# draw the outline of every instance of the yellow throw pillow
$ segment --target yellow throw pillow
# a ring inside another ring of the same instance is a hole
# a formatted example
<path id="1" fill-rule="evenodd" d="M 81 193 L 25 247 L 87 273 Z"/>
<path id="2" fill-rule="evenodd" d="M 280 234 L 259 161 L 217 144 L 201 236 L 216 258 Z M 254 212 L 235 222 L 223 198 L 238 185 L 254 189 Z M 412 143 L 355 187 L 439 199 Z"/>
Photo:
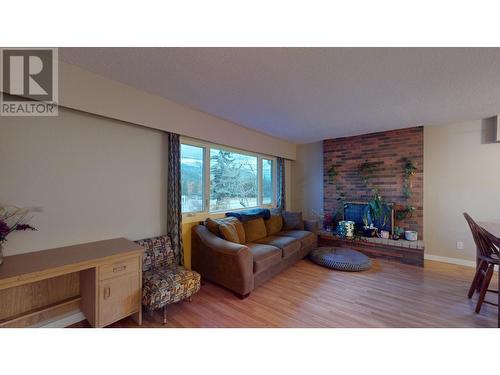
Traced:
<path id="1" fill-rule="evenodd" d="M 245 231 L 243 225 L 237 218 L 233 217 L 228 217 L 224 218 L 214 220 L 219 224 L 219 226 L 219 231 L 222 232 L 222 229 L 220 227 L 223 224 L 233 226 L 236 231 L 238 238 L 238 240 L 233 242 L 244 244 L 246 240 Z"/>
<path id="2" fill-rule="evenodd" d="M 219 225 L 219 229 L 223 238 L 228 241 L 236 243 L 240 243 L 239 240 L 238 233 L 237 233 L 235 225 L 234 225 L 230 223 L 223 223 Z"/>
<path id="3" fill-rule="evenodd" d="M 246 242 L 250 242 L 261 239 L 267 236 L 266 227 L 262 218 L 251 220 L 247 222 L 243 223 L 245 234 Z"/>
<path id="4" fill-rule="evenodd" d="M 268 236 L 273 235 L 281 231 L 281 230 L 283 226 L 283 219 L 281 215 L 271 215 L 269 219 L 265 220 L 265 224 L 267 233 Z"/>
<path id="5" fill-rule="evenodd" d="M 208 230 L 212 233 L 217 236 L 220 236 L 219 225 L 220 224 L 216 221 L 210 218 L 207 218 L 204 224 Z"/>

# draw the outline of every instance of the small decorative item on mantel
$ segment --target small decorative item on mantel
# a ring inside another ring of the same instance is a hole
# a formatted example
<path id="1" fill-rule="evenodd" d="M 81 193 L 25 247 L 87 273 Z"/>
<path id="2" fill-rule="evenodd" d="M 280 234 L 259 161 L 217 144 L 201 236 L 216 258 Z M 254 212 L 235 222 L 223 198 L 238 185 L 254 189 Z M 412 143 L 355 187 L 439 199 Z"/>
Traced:
<path id="1" fill-rule="evenodd" d="M 390 235 L 389 231 L 383 230 L 381 230 L 380 233 L 380 238 L 385 239 L 389 239 L 389 235 Z"/>
<path id="2" fill-rule="evenodd" d="M 27 223 L 32 219 L 27 215 L 31 212 L 41 211 L 41 208 L 37 207 L 25 208 L 21 208 L 13 206 L 5 206 L 0 204 L 0 266 L 3 262 L 3 243 L 7 241 L 7 236 L 13 232 L 17 231 L 38 230 Z"/>
<path id="3" fill-rule="evenodd" d="M 407 230 L 403 233 L 405 234 L 405 239 L 409 241 L 417 241 L 418 235 L 419 234 L 415 231 Z"/>
<path id="4" fill-rule="evenodd" d="M 363 229 L 363 236 L 366 237 L 377 237 L 378 232 L 378 228 L 375 227 L 371 221 L 369 226 L 368 223 L 368 208 L 367 208 L 363 215 L 362 219 L 364 224 Z"/>
<path id="5" fill-rule="evenodd" d="M 337 226 L 337 234 L 341 237 L 348 238 L 352 238 L 354 235 L 354 227 L 355 223 L 352 221 L 340 221 Z"/>

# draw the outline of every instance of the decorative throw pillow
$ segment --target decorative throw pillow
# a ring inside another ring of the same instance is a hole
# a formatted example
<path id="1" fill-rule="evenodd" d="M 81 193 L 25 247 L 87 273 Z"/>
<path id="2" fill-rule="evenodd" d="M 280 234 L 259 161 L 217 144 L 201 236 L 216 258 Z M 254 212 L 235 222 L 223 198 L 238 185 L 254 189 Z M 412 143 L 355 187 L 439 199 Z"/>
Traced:
<path id="1" fill-rule="evenodd" d="M 237 243 L 244 244 L 246 239 L 245 238 L 245 231 L 243 225 L 237 218 L 231 217 L 227 217 L 218 219 L 214 220 L 219 224 L 219 231 L 221 231 L 220 225 L 225 224 L 233 226 L 238 236 L 238 241 L 236 241 Z"/>
<path id="2" fill-rule="evenodd" d="M 293 230 L 295 229 L 300 230 L 304 230 L 304 223 L 302 219 L 302 212 L 301 212 L 282 211 L 283 221 L 283 229 L 286 230 Z"/>
<path id="3" fill-rule="evenodd" d="M 219 227 L 219 223 L 214 220 L 210 218 L 207 218 L 204 224 L 208 230 L 212 233 L 217 236 L 220 236 Z"/>
<path id="4" fill-rule="evenodd" d="M 236 218 L 231 218 L 229 217 L 224 219 L 224 220 L 229 221 L 235 228 L 238 235 L 239 241 L 240 244 L 244 244 L 246 241 L 246 237 L 244 227 L 241 221 L 240 221 Z"/>
<path id="5" fill-rule="evenodd" d="M 221 233 L 222 237 L 228 241 L 236 243 L 240 243 L 239 240 L 238 233 L 237 233 L 235 225 L 234 225 L 230 223 L 223 223 L 219 225 L 219 229 Z"/>
<path id="6" fill-rule="evenodd" d="M 208 230 L 217 236 L 227 239 L 223 235 L 221 231 L 220 224 L 229 224 L 235 227 L 238 236 L 238 240 L 233 242 L 244 244 L 245 242 L 245 232 L 242 223 L 238 219 L 231 217 L 224 218 L 215 219 L 207 218 L 204 224 Z"/>
<path id="7" fill-rule="evenodd" d="M 283 226 L 283 219 L 281 215 L 271 215 L 269 219 L 265 220 L 265 224 L 267 233 L 268 236 L 273 235 L 281 231 L 281 230 Z"/>
<path id="8" fill-rule="evenodd" d="M 262 218 L 251 220 L 247 222 L 243 223 L 245 234 L 246 242 L 250 242 L 261 239 L 267 236 L 266 227 Z"/>

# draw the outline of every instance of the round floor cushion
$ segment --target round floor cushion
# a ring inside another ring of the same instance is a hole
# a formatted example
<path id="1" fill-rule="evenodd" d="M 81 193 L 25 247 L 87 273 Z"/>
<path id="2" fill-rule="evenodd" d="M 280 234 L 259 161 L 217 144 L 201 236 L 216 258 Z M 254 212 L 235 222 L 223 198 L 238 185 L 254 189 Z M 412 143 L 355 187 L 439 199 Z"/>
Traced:
<path id="1" fill-rule="evenodd" d="M 318 264 L 332 269 L 344 271 L 362 271 L 371 268 L 372 263 L 370 259 L 362 253 L 351 249 L 331 247 L 322 247 L 310 252 L 310 259 L 314 262 Z"/>

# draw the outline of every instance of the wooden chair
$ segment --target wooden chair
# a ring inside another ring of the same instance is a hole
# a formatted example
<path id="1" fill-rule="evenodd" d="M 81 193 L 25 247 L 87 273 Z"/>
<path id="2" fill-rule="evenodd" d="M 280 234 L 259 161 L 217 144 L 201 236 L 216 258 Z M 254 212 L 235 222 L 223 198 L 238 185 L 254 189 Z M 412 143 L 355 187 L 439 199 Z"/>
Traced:
<path id="1" fill-rule="evenodd" d="M 492 292 L 498 294 L 498 290 L 494 290 L 488 289 L 494 270 L 495 265 L 499 265 L 499 254 L 500 242 L 492 235 L 483 228 L 478 225 L 467 213 L 463 213 L 464 216 L 471 230 L 477 249 L 477 257 L 479 261 L 474 278 L 468 293 L 468 298 L 472 297 L 475 291 L 479 291 L 479 297 L 476 306 L 475 312 L 479 314 L 483 302 L 492 305 L 497 306 L 499 305 L 485 300 L 486 292 Z"/>

